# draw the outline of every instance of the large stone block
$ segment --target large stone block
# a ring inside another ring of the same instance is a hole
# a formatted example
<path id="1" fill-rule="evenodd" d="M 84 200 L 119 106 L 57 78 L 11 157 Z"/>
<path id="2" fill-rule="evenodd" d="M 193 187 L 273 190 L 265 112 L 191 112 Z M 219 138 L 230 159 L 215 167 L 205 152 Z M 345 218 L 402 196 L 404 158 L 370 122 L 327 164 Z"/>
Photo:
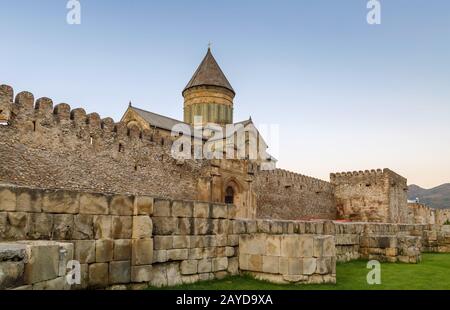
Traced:
<path id="1" fill-rule="evenodd" d="M 220 218 L 224 219 L 227 218 L 228 210 L 228 209 L 227 205 L 223 204 L 213 204 L 212 206 L 211 213 L 211 217 L 214 218 Z"/>
<path id="2" fill-rule="evenodd" d="M 192 202 L 184 201 L 173 201 L 172 206 L 172 216 L 175 217 L 180 217 L 189 218 L 193 216 L 193 204 Z"/>
<path id="3" fill-rule="evenodd" d="M 169 200 L 155 199 L 154 201 L 154 205 L 153 216 L 156 217 L 170 217 L 171 215 L 171 204 Z"/>
<path id="4" fill-rule="evenodd" d="M 180 272 L 179 263 L 172 263 L 167 265 L 167 280 L 168 286 L 173 286 L 182 284 L 181 276 Z"/>
<path id="5" fill-rule="evenodd" d="M 317 259 L 315 258 L 303 258 L 302 260 L 303 274 L 306 275 L 311 275 L 315 273 L 317 265 Z"/>
<path id="6" fill-rule="evenodd" d="M 215 272 L 220 271 L 227 270 L 228 266 L 228 258 L 226 257 L 220 257 L 216 258 L 213 258 L 212 261 L 212 271 Z"/>
<path id="7" fill-rule="evenodd" d="M 67 282 L 65 277 L 63 276 L 62 276 L 57 278 L 37 283 L 33 285 L 32 289 L 35 290 L 69 290 L 70 286 Z"/>
<path id="8" fill-rule="evenodd" d="M 230 246 L 238 246 L 239 244 L 239 235 L 228 235 L 227 238 L 227 245 Z"/>
<path id="9" fill-rule="evenodd" d="M 24 284 L 24 261 L 0 261 L 0 290 L 4 290 L 4 289 L 16 287 L 20 286 Z"/>
<path id="10" fill-rule="evenodd" d="M 194 219 L 192 218 L 178 218 L 178 229 L 177 231 L 179 235 L 190 235 L 194 234 Z"/>
<path id="11" fill-rule="evenodd" d="M 314 252 L 313 256 L 318 257 L 331 257 L 336 255 L 335 247 L 334 238 L 333 236 L 314 236 Z"/>
<path id="12" fill-rule="evenodd" d="M 277 256 L 262 256 L 262 265 L 263 263 L 262 271 L 266 273 L 271 273 L 278 274 L 279 272 L 279 257 Z"/>
<path id="13" fill-rule="evenodd" d="M 17 202 L 16 211 L 29 212 L 36 212 L 38 213 L 42 211 L 42 193 L 40 190 L 27 188 L 16 188 L 16 192 Z M 0 209 L 1 211 L 1 206 Z"/>
<path id="14" fill-rule="evenodd" d="M 32 284 L 52 279 L 58 277 L 59 271 L 59 246 L 53 242 L 44 242 L 36 242 L 28 243 L 26 247 L 28 261 L 25 267 L 24 275 L 25 283 Z"/>
<path id="15" fill-rule="evenodd" d="M 153 222 L 153 234 L 156 235 L 169 235 L 173 234 L 177 232 L 177 225 L 178 223 L 177 218 L 171 217 L 154 217 L 152 218 Z"/>
<path id="16" fill-rule="evenodd" d="M 114 261 L 109 263 L 109 284 L 129 283 L 131 279 L 131 266 L 130 261 Z"/>
<path id="17" fill-rule="evenodd" d="M 10 188 L 4 187 L 0 189 L 0 211 L 16 211 L 16 193 L 14 188 Z"/>
<path id="18" fill-rule="evenodd" d="M 48 240 L 52 238 L 53 219 L 53 215 L 44 213 L 30 213 L 30 225 L 28 237 L 31 239 L 44 239 Z"/>
<path id="19" fill-rule="evenodd" d="M 151 238 L 153 229 L 152 221 L 150 217 L 151 216 L 147 216 L 143 215 L 145 216 L 133 216 L 133 223 L 132 238 L 135 239 L 140 239 Z"/>
<path id="20" fill-rule="evenodd" d="M 149 282 L 152 280 L 153 270 L 152 265 L 142 265 L 140 266 L 131 266 L 131 282 L 140 283 L 145 282 Z"/>
<path id="21" fill-rule="evenodd" d="M 22 212 L 8 212 L 7 214 L 6 233 L 7 239 L 12 240 L 25 240 L 29 234 L 30 224 L 30 213 Z"/>
<path id="22" fill-rule="evenodd" d="M 95 239 L 108 239 L 112 238 L 112 216 L 106 215 L 96 215 L 93 217 L 94 235 Z"/>
<path id="23" fill-rule="evenodd" d="M 118 261 L 123 261 L 130 260 L 131 258 L 131 240 L 129 239 L 118 239 L 114 241 L 113 256 L 113 260 Z"/>
<path id="24" fill-rule="evenodd" d="M 106 287 L 109 283 L 109 264 L 107 263 L 95 263 L 89 265 L 89 286 L 92 287 Z"/>
<path id="25" fill-rule="evenodd" d="M 154 201 L 153 197 L 145 196 L 136 196 L 134 202 L 134 210 L 133 215 L 147 215 L 149 216 L 153 214 L 153 209 Z"/>
<path id="26" fill-rule="evenodd" d="M 69 240 L 73 239 L 74 221 L 74 215 L 70 214 L 54 214 L 53 217 L 53 226 L 52 233 L 53 239 L 58 240 Z"/>
<path id="27" fill-rule="evenodd" d="M 79 193 L 65 190 L 46 190 L 43 195 L 42 206 L 42 211 L 49 213 L 62 213 L 75 214 L 79 213 L 80 208 L 79 203 Z"/>
<path id="28" fill-rule="evenodd" d="M 58 242 L 59 248 L 59 270 L 58 275 L 61 276 L 65 276 L 67 272 L 67 268 L 68 262 L 73 260 L 74 258 L 74 244 L 69 242 L 62 243 Z"/>
<path id="29" fill-rule="evenodd" d="M 153 260 L 153 240 L 151 239 L 133 239 L 132 242 L 132 265 L 147 265 L 152 264 Z"/>
<path id="30" fill-rule="evenodd" d="M 154 239 L 154 246 L 155 250 L 163 250 L 172 249 L 173 247 L 173 236 L 155 236 Z"/>
<path id="31" fill-rule="evenodd" d="M 209 225 L 209 219 L 199 218 L 195 218 L 194 221 L 194 234 L 199 235 L 204 235 L 208 233 Z"/>
<path id="32" fill-rule="evenodd" d="M 227 270 L 229 274 L 234 275 L 238 275 L 239 273 L 239 262 L 238 257 L 232 257 L 228 258 L 228 268 Z"/>
<path id="33" fill-rule="evenodd" d="M 115 195 L 111 198 L 110 207 L 110 214 L 115 215 L 124 216 L 128 216 L 133 215 L 133 209 L 134 201 L 133 196 L 121 195 Z"/>
<path id="34" fill-rule="evenodd" d="M 9 227 L 9 225 L 7 219 L 7 212 L 0 212 L 0 240 L 4 240 L 7 239 L 7 231 Z"/>
<path id="35" fill-rule="evenodd" d="M 262 272 L 262 255 L 248 255 L 247 260 L 247 270 L 252 271 Z"/>
<path id="36" fill-rule="evenodd" d="M 190 236 L 174 236 L 173 239 L 173 247 L 174 249 L 178 249 L 189 248 L 190 246 Z"/>
<path id="37" fill-rule="evenodd" d="M 174 249 L 170 250 L 167 250 L 167 257 L 168 261 L 173 261 L 184 260 L 188 259 L 189 254 L 189 250 L 187 249 Z"/>
<path id="38" fill-rule="evenodd" d="M 202 273 L 211 272 L 212 270 L 212 260 L 207 258 L 199 260 L 198 261 L 198 273 Z"/>
<path id="39" fill-rule="evenodd" d="M 114 241 L 111 239 L 101 239 L 95 241 L 96 257 L 96 262 L 100 263 L 101 262 L 109 262 L 113 260 L 113 255 Z"/>
<path id="40" fill-rule="evenodd" d="M 264 255 L 266 250 L 266 234 L 248 234 L 244 235 L 240 235 L 239 240 L 240 249 L 241 253 L 245 254 L 260 255 Z"/>
<path id="41" fill-rule="evenodd" d="M 196 274 L 198 269 L 197 270 L 198 265 L 198 261 L 196 260 L 185 260 L 181 262 L 180 267 L 180 271 L 182 275 L 187 275 Z"/>
<path id="42" fill-rule="evenodd" d="M 165 264 L 157 264 L 152 267 L 152 276 L 150 282 L 151 285 L 155 287 L 161 287 L 166 286 L 168 285 L 167 272 L 167 265 Z"/>
<path id="43" fill-rule="evenodd" d="M 333 264 L 333 258 L 329 257 L 323 257 L 321 258 L 317 258 L 316 265 L 316 273 L 321 274 L 331 274 L 333 269 L 332 262 Z"/>
<path id="44" fill-rule="evenodd" d="M 198 218 L 209 218 L 209 216 L 210 208 L 209 203 L 203 202 L 194 202 L 194 208 L 193 217 Z"/>
<path id="45" fill-rule="evenodd" d="M 167 262 L 167 250 L 154 250 L 153 253 L 153 263 L 160 263 Z"/>
<path id="46" fill-rule="evenodd" d="M 113 216 L 112 219 L 112 238 L 115 239 L 130 239 L 132 236 L 132 217 L 130 216 Z"/>
<path id="47" fill-rule="evenodd" d="M 73 239 L 79 240 L 94 239 L 94 236 L 93 215 L 79 214 L 74 216 L 74 230 L 72 235 Z"/>
<path id="48" fill-rule="evenodd" d="M 265 254 L 269 256 L 281 256 L 281 239 L 279 236 L 267 235 L 266 243 L 266 247 Z"/>
<path id="49" fill-rule="evenodd" d="M 107 196 L 101 194 L 87 193 L 81 193 L 80 196 L 80 213 L 82 214 L 105 215 L 109 214 L 108 201 Z"/>
<path id="50" fill-rule="evenodd" d="M 96 253 L 95 252 L 95 240 L 75 240 L 74 243 L 74 259 L 79 261 L 82 264 L 92 263 L 95 262 Z"/>

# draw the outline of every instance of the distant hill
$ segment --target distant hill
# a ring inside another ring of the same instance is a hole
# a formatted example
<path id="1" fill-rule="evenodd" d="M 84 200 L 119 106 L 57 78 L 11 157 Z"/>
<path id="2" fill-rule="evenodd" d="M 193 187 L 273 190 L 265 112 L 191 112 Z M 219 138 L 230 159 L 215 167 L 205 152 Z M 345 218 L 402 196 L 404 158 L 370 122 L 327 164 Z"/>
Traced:
<path id="1" fill-rule="evenodd" d="M 437 209 L 450 208 L 450 182 L 430 189 L 425 189 L 420 187 L 416 185 L 410 185 L 408 188 L 408 200 L 414 200 L 419 197 L 421 203 Z"/>

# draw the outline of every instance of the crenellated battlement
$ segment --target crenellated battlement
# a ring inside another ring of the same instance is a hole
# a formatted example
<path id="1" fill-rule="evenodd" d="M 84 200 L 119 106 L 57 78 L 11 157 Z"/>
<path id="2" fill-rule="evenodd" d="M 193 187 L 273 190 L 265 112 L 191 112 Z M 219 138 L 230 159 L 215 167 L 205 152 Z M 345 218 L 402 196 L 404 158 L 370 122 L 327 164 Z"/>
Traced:
<path id="1" fill-rule="evenodd" d="M 290 171 L 283 169 L 275 169 L 271 170 L 262 170 L 258 172 L 266 183 L 277 183 L 279 180 L 279 185 L 287 187 L 293 186 L 300 185 L 316 190 L 331 190 L 332 188 L 330 183 L 326 181 L 309 176 Z"/>
<path id="2" fill-rule="evenodd" d="M 376 169 L 361 171 L 344 172 L 336 173 L 330 173 L 330 179 L 331 183 L 336 184 L 340 183 L 359 182 L 365 180 L 379 180 L 388 178 L 394 181 L 402 182 L 406 182 L 406 179 L 398 174 L 389 169 L 386 168 L 382 169 Z"/>
<path id="3" fill-rule="evenodd" d="M 121 122 L 115 123 L 112 118 L 107 117 L 102 119 L 99 114 L 94 112 L 87 114 L 83 108 L 79 108 L 71 109 L 70 105 L 66 103 L 61 103 L 54 106 L 52 99 L 45 97 L 35 99 L 34 95 L 27 91 L 19 92 L 14 98 L 14 91 L 12 87 L 7 85 L 0 85 L 0 104 L 4 114 L 8 116 L 9 123 L 14 127 L 28 131 L 38 131 L 39 129 L 60 127 L 66 130 L 71 130 L 78 135 L 79 138 L 87 140 L 96 139 L 96 143 L 101 145 L 110 144 L 112 139 L 116 142 L 136 144 L 137 140 L 142 148 L 142 144 L 152 146 L 159 145 L 163 147 L 168 153 L 172 144 L 172 139 L 164 139 L 155 128 L 141 130 L 138 126 L 128 126 Z"/>

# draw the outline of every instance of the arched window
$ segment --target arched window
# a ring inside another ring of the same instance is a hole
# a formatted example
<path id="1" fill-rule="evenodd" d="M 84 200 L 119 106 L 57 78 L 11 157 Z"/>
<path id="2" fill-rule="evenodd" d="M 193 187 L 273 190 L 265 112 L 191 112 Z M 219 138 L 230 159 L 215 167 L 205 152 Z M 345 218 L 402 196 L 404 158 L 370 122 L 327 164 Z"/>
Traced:
<path id="1" fill-rule="evenodd" d="M 229 204 L 233 204 L 234 202 L 234 195 L 235 193 L 233 187 L 229 186 L 226 188 L 225 195 L 225 203 Z"/>

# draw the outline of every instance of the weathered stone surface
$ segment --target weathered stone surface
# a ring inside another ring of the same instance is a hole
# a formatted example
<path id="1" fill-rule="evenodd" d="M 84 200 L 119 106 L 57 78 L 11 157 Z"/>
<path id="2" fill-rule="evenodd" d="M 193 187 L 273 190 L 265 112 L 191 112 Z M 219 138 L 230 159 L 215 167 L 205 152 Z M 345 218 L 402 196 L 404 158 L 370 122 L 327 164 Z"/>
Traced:
<path id="1" fill-rule="evenodd" d="M 24 284 L 24 261 L 0 261 L 0 290 L 2 290 L 15 287 L 20 286 Z M 0 249 L 0 255 L 3 256 L 3 254 Z"/>
<path id="2" fill-rule="evenodd" d="M 272 273 L 276 274 L 279 273 L 279 257 L 277 256 L 263 256 L 262 258 L 263 268 L 262 266 L 262 271 L 268 273 Z"/>
<path id="3" fill-rule="evenodd" d="M 192 218 L 178 218 L 178 230 L 177 230 L 179 235 L 192 235 L 194 232 L 194 227 L 193 222 L 194 224 L 194 219 Z"/>
<path id="4" fill-rule="evenodd" d="M 151 238 L 152 236 L 153 227 L 151 218 L 148 216 L 133 216 L 133 220 L 132 237 L 134 239 L 140 239 Z"/>
<path id="5" fill-rule="evenodd" d="M 32 284 L 56 278 L 59 273 L 59 260 L 54 258 L 59 258 L 59 246 L 53 242 L 37 241 L 39 242 L 33 242 L 27 243 L 26 249 L 27 253 L 28 261 L 25 267 L 24 278 L 26 284 Z"/>
<path id="6" fill-rule="evenodd" d="M 180 201 L 173 201 L 172 206 L 172 216 L 175 217 L 182 217 L 189 218 L 193 216 L 193 204 L 192 202 Z"/>
<path id="7" fill-rule="evenodd" d="M 105 287 L 108 285 L 109 281 L 109 264 L 107 263 L 95 263 L 89 265 L 89 286 L 92 287 Z"/>
<path id="8" fill-rule="evenodd" d="M 138 282 L 136 283 L 145 282 L 149 282 L 152 280 L 153 270 L 152 265 L 143 265 L 141 266 L 132 266 L 131 269 L 131 282 Z"/>
<path id="9" fill-rule="evenodd" d="M 94 233 L 95 239 L 108 239 L 112 238 L 112 216 L 106 215 L 95 215 L 93 218 Z"/>
<path id="10" fill-rule="evenodd" d="M 153 260 L 153 240 L 151 239 L 133 239 L 132 242 L 132 265 L 147 265 L 152 264 Z"/>
<path id="11" fill-rule="evenodd" d="M 80 208 L 79 205 L 79 193 L 65 190 L 46 190 L 43 195 L 42 206 L 42 211 L 50 213 L 64 213 L 75 214 L 79 213 Z"/>
<path id="12" fill-rule="evenodd" d="M 211 272 L 212 270 L 212 260 L 210 259 L 200 259 L 202 260 L 198 260 L 198 273 L 202 273 Z"/>
<path id="13" fill-rule="evenodd" d="M 40 190 L 28 188 L 16 188 L 16 194 L 17 200 L 16 211 L 29 212 L 42 212 L 42 193 Z M 1 206 L 0 209 L 1 211 Z"/>
<path id="14" fill-rule="evenodd" d="M 225 256 L 230 257 L 234 256 L 235 254 L 235 248 L 233 247 L 226 247 L 225 250 Z"/>
<path id="15" fill-rule="evenodd" d="M 72 235 L 73 239 L 81 240 L 92 239 L 94 238 L 93 219 L 92 215 L 79 214 L 74 216 L 74 228 L 73 233 Z"/>
<path id="16" fill-rule="evenodd" d="M 118 215 L 125 216 L 133 215 L 133 206 L 134 200 L 132 196 L 120 195 L 114 195 L 111 200 L 110 205 L 110 214 L 114 215 Z"/>
<path id="17" fill-rule="evenodd" d="M 173 247 L 174 249 L 178 249 L 189 248 L 190 246 L 190 236 L 174 236 L 173 239 Z"/>
<path id="18" fill-rule="evenodd" d="M 70 214 L 54 214 L 53 217 L 53 226 L 52 233 L 53 239 L 58 240 L 69 240 L 73 239 L 74 221 L 74 215 Z"/>
<path id="19" fill-rule="evenodd" d="M 131 240 L 129 239 L 116 239 L 118 240 L 114 240 L 113 259 L 113 260 L 118 261 L 123 261 L 130 260 L 131 258 Z"/>
<path id="20" fill-rule="evenodd" d="M 199 218 L 195 218 L 194 221 L 194 234 L 199 235 L 205 235 L 208 233 L 209 225 L 209 219 Z"/>
<path id="21" fill-rule="evenodd" d="M 213 204 L 211 208 L 211 217 L 214 218 L 223 218 L 223 219 L 227 218 L 227 216 L 228 210 L 227 205 L 221 204 Z"/>
<path id="22" fill-rule="evenodd" d="M 170 217 L 171 215 L 171 205 L 169 200 L 154 199 L 154 207 L 153 216 L 156 217 Z"/>
<path id="23" fill-rule="evenodd" d="M 195 283 L 199 281 L 199 275 L 197 274 L 193 275 L 186 275 L 181 277 L 182 283 L 185 284 L 191 284 Z"/>
<path id="24" fill-rule="evenodd" d="M 180 272 L 179 263 L 169 263 L 167 266 L 167 282 L 168 286 L 171 286 L 178 285 L 182 284 L 181 276 Z"/>
<path id="25" fill-rule="evenodd" d="M 129 283 L 131 279 L 131 266 L 130 261 L 113 261 L 109 263 L 109 284 Z"/>
<path id="26" fill-rule="evenodd" d="M 239 237 L 239 241 L 240 249 L 241 253 L 246 254 L 260 255 L 264 255 L 266 250 L 266 235 L 264 234 L 245 234 L 247 235 L 242 235 Z"/>
<path id="27" fill-rule="evenodd" d="M 115 239 L 130 239 L 132 236 L 132 217 L 130 216 L 113 216 L 112 219 L 112 238 Z"/>
<path id="28" fill-rule="evenodd" d="M 167 250 L 167 257 L 168 261 L 171 261 L 184 260 L 188 259 L 188 255 L 189 253 L 188 249 L 174 249 L 170 250 Z"/>
<path id="29" fill-rule="evenodd" d="M 89 284 L 89 265 L 87 264 L 81 264 L 80 267 L 81 275 L 80 280 L 80 284 L 74 284 L 70 287 L 75 290 L 80 290 L 87 289 Z"/>
<path id="30" fill-rule="evenodd" d="M 82 214 L 105 215 L 109 214 L 108 201 L 106 196 L 101 194 L 87 193 L 81 193 L 80 196 L 80 213 Z"/>
<path id="31" fill-rule="evenodd" d="M 232 257 L 228 258 L 228 268 L 227 270 L 229 274 L 234 275 L 238 275 L 239 273 L 239 261 L 237 257 Z"/>
<path id="32" fill-rule="evenodd" d="M 145 196 L 136 196 L 134 202 L 134 210 L 133 215 L 147 215 L 149 216 L 153 214 L 153 209 L 154 201 L 153 197 Z"/>
<path id="33" fill-rule="evenodd" d="M 112 239 L 101 239 L 95 241 L 96 262 L 100 263 L 101 262 L 109 262 L 113 260 L 113 249 L 114 243 Z"/>
<path id="34" fill-rule="evenodd" d="M 227 245 L 230 246 L 235 246 L 239 245 L 239 235 L 228 235 L 227 238 Z"/>
<path id="35" fill-rule="evenodd" d="M 52 234 L 53 220 L 53 215 L 44 213 L 32 213 L 28 216 L 30 216 L 30 225 L 28 237 L 31 239 L 47 239 L 47 240 L 51 239 Z"/>
<path id="36" fill-rule="evenodd" d="M 16 189 L 12 188 L 2 187 L 4 188 L 0 188 L 0 211 L 16 211 L 16 195 L 15 190 Z"/>
<path id="37" fill-rule="evenodd" d="M 317 263 L 317 259 L 315 258 L 304 258 L 302 259 L 303 273 L 305 275 L 312 275 L 316 270 Z"/>
<path id="38" fill-rule="evenodd" d="M 335 250 L 334 236 L 314 236 L 314 252 L 313 256 L 316 257 L 331 257 L 336 255 Z"/>
<path id="39" fill-rule="evenodd" d="M 165 264 L 157 264 L 152 267 L 152 275 L 151 279 L 150 284 L 155 287 L 161 287 L 166 286 L 168 285 L 167 272 L 167 265 Z"/>
<path id="40" fill-rule="evenodd" d="M 67 272 L 67 266 L 68 262 L 73 260 L 74 258 L 74 244 L 69 242 L 58 242 L 59 248 L 59 261 L 58 276 L 65 276 Z"/>
<path id="41" fill-rule="evenodd" d="M 274 236 L 268 235 L 266 241 L 266 247 L 265 254 L 269 256 L 280 256 L 281 254 L 281 240 L 278 236 Z"/>
<path id="42" fill-rule="evenodd" d="M 317 263 L 316 272 L 316 273 L 321 274 L 331 274 L 333 269 L 332 262 L 333 264 L 333 259 L 330 257 L 323 257 L 321 258 L 317 258 L 316 265 Z"/>
<path id="43" fill-rule="evenodd" d="M 79 261 L 82 264 L 91 263 L 95 262 L 96 253 L 95 252 L 95 240 L 75 240 L 74 243 L 74 259 Z"/>
<path id="44" fill-rule="evenodd" d="M 212 270 L 213 272 L 227 270 L 228 266 L 228 258 L 226 257 L 219 257 L 217 258 L 213 258 L 212 261 Z"/>
<path id="45" fill-rule="evenodd" d="M 155 236 L 154 239 L 154 246 L 155 250 L 163 250 L 172 249 L 173 247 L 173 242 L 174 236 Z"/>
<path id="46" fill-rule="evenodd" d="M 182 275 L 188 275 L 195 274 L 197 273 L 198 261 L 196 260 L 185 260 L 181 262 L 180 267 L 180 271 Z"/>
<path id="47" fill-rule="evenodd" d="M 209 214 L 210 210 L 209 203 L 203 202 L 194 202 L 194 209 L 193 216 L 196 218 L 209 218 Z"/>
<path id="48" fill-rule="evenodd" d="M 153 263 L 160 263 L 167 262 L 168 258 L 167 257 L 167 250 L 154 250 L 153 253 Z"/>
<path id="49" fill-rule="evenodd" d="M 29 233 L 30 225 L 30 214 L 25 212 L 8 212 L 7 214 L 6 233 L 7 239 L 12 240 L 26 240 Z"/>
<path id="50" fill-rule="evenodd" d="M 153 234 L 156 235 L 170 235 L 177 232 L 177 224 L 178 223 L 177 218 L 171 217 L 154 217 L 152 218 L 153 222 Z"/>

